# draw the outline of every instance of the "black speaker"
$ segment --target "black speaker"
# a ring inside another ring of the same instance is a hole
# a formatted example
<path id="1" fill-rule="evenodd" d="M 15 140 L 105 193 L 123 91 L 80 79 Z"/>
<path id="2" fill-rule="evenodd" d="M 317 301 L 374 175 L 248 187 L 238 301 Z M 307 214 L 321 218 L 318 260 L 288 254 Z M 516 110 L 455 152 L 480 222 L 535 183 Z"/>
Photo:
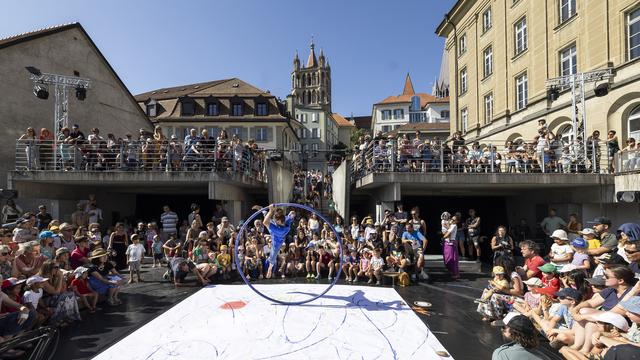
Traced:
<path id="1" fill-rule="evenodd" d="M 552 102 L 557 100 L 558 99 L 560 94 L 557 88 L 552 88 L 548 90 L 547 91 L 547 100 Z"/>
<path id="2" fill-rule="evenodd" d="M 607 95 L 609 90 L 609 85 L 608 83 L 604 83 L 599 85 L 594 88 L 594 93 L 596 97 L 602 97 Z"/>

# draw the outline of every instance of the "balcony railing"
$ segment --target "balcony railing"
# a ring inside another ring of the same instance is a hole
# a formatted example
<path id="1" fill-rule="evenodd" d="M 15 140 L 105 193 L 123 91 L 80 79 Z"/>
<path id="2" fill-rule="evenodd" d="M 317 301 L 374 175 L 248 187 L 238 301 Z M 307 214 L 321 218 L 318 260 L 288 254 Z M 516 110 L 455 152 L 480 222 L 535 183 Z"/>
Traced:
<path id="1" fill-rule="evenodd" d="M 272 156 L 274 152 L 262 149 L 252 149 L 244 145 L 236 145 L 231 142 L 199 141 L 186 145 L 180 141 L 171 141 L 149 139 L 145 141 L 81 141 L 25 140 L 16 140 L 15 171 L 43 171 L 47 172 L 86 171 L 112 172 L 117 171 L 156 172 L 213 172 L 230 175 L 236 174 L 250 176 L 257 181 L 266 182 L 265 161 Z"/>
<path id="2" fill-rule="evenodd" d="M 424 140 L 418 141 L 410 140 L 406 141 L 393 139 L 373 141 L 354 150 L 352 162 L 352 182 L 372 173 L 397 172 L 438 173 L 548 173 L 568 175 L 578 173 L 611 173 L 614 169 L 610 166 L 613 159 L 609 158 L 605 142 L 588 143 L 586 157 L 577 155 L 572 146 L 559 142 L 548 144 L 525 143 L 508 146 L 488 143 L 476 145 L 470 144 L 453 144 L 449 142 Z M 638 158 L 637 166 L 640 166 L 640 158 Z"/>
<path id="3" fill-rule="evenodd" d="M 633 150 L 627 150 L 619 152 L 615 156 L 615 165 L 616 173 L 622 174 L 633 173 L 640 173 L 640 149 Z"/>

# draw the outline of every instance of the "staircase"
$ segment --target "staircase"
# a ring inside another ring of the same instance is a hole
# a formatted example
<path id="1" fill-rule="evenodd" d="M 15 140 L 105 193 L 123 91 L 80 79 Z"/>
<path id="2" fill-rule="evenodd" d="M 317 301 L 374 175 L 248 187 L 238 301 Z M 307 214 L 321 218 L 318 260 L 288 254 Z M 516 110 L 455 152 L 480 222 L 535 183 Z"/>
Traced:
<path id="1" fill-rule="evenodd" d="M 330 212 L 330 210 L 328 204 L 329 201 L 323 197 L 322 197 L 320 201 L 320 209 L 317 209 L 322 215 L 324 217 L 331 221 L 332 224 L 334 221 L 334 219 L 329 216 Z"/>

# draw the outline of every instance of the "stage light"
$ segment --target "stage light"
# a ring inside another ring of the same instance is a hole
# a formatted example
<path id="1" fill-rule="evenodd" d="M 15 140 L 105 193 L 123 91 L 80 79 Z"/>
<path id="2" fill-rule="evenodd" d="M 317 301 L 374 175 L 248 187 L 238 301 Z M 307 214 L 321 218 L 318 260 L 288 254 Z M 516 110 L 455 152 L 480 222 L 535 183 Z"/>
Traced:
<path id="1" fill-rule="evenodd" d="M 76 92 L 76 98 L 81 101 L 85 100 L 86 96 L 86 88 L 81 86 L 79 86 L 75 88 Z"/>
<path id="2" fill-rule="evenodd" d="M 41 71 L 37 68 L 32 66 L 28 66 L 26 67 L 25 67 L 30 73 L 36 76 L 40 76 L 42 75 Z"/>
<path id="3" fill-rule="evenodd" d="M 594 89 L 595 96 L 598 97 L 603 97 L 607 95 L 609 90 L 609 83 L 605 83 L 603 84 L 597 85 Z"/>
<path id="4" fill-rule="evenodd" d="M 559 97 L 560 93 L 558 89 L 556 88 L 550 88 L 547 92 L 547 100 L 552 102 L 557 100 Z"/>
<path id="5" fill-rule="evenodd" d="M 640 192 L 634 191 L 623 191 L 621 192 L 617 192 L 616 196 L 619 203 L 620 202 L 628 202 L 626 203 L 639 202 L 640 200 Z"/>
<path id="6" fill-rule="evenodd" d="M 36 97 L 46 100 L 49 96 L 49 92 L 47 86 L 43 84 L 35 84 L 34 87 L 33 92 Z"/>

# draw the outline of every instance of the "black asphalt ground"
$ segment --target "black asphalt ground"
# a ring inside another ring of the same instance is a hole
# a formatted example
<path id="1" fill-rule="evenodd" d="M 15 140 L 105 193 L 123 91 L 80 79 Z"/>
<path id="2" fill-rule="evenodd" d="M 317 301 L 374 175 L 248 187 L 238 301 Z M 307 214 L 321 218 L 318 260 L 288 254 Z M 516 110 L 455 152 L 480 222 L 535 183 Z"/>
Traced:
<path id="1" fill-rule="evenodd" d="M 461 263 L 462 277 L 456 281 L 451 281 L 443 268 L 441 260 L 435 259 L 426 262 L 432 276 L 429 282 L 403 287 L 396 286 L 397 291 L 409 305 L 418 299 L 433 303 L 429 315 L 418 315 L 455 359 L 490 359 L 493 350 L 503 343 L 499 329 L 482 322 L 479 314 L 475 313 L 476 304 L 472 301 L 478 297 L 489 278 L 486 271 L 482 273 L 476 263 Z M 142 275 L 146 282 L 129 285 L 122 292 L 123 305 L 112 308 L 103 303 L 103 309 L 95 314 L 83 313 L 84 321 L 61 330 L 58 343 L 52 358 L 62 360 L 89 359 L 134 331 L 199 289 L 201 287 L 195 286 L 176 289 L 168 282 L 162 280 L 162 275 L 165 269 L 154 269 L 144 266 Z M 554 351 L 546 348 L 551 358 L 562 359 Z"/>

